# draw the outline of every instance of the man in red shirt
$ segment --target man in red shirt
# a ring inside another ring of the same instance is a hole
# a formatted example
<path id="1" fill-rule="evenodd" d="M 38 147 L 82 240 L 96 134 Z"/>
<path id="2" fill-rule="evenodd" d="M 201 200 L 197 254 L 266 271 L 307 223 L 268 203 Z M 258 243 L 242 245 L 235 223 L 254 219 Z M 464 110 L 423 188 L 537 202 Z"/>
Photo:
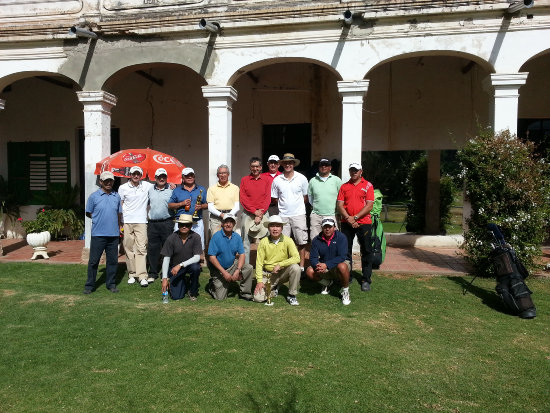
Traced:
<path id="1" fill-rule="evenodd" d="M 247 229 L 254 224 L 258 225 L 265 218 L 269 217 L 268 209 L 271 201 L 271 187 L 272 179 L 264 176 L 261 172 L 262 171 L 261 160 L 257 157 L 251 157 L 249 164 L 251 173 L 241 179 L 240 188 L 240 202 L 243 207 L 243 212 L 241 222 L 241 232 L 245 254 L 245 263 L 250 264 L 250 244 L 255 242 L 255 237 L 250 236 Z"/>
<path id="2" fill-rule="evenodd" d="M 341 230 L 348 240 L 348 251 L 349 257 L 352 257 L 352 252 L 353 240 L 356 235 L 360 246 L 362 270 L 361 290 L 366 292 L 370 290 L 372 267 L 372 247 L 371 236 L 372 222 L 370 214 L 374 201 L 374 190 L 373 185 L 362 177 L 362 167 L 360 163 L 351 163 L 349 167 L 350 180 L 342 185 L 339 191 L 337 199 L 337 207 L 342 219 L 342 226 Z"/>
<path id="3" fill-rule="evenodd" d="M 270 155 L 267 163 L 268 171 L 261 174 L 264 178 L 270 179 L 271 184 L 275 178 L 283 173 L 279 171 L 280 163 L 280 158 L 276 155 Z M 272 203 L 269 208 L 268 213 L 269 211 L 269 216 L 278 215 L 279 213 L 278 207 L 277 203 Z"/>

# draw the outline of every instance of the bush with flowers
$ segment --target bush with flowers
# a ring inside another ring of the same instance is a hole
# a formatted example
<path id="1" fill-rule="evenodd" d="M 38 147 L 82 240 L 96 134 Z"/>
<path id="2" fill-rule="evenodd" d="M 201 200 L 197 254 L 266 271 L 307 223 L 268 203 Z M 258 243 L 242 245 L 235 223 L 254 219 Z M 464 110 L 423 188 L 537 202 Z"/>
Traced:
<path id="1" fill-rule="evenodd" d="M 506 239 L 515 249 L 518 256 L 530 271 L 537 269 L 541 251 L 540 247 L 546 237 L 550 219 L 550 166 L 544 158 L 535 152 L 532 142 L 521 142 L 507 130 L 497 134 L 488 129 L 480 131 L 477 136 L 469 140 L 458 153 L 461 166 L 460 178 L 465 181 L 466 199 L 470 201 L 472 208 L 471 217 L 467 220 L 468 230 L 464 233 L 466 257 L 473 265 L 476 274 L 484 276 L 493 276 L 491 263 L 489 259 L 492 238 L 487 229 L 487 224 L 493 222 L 500 226 Z"/>
<path id="2" fill-rule="evenodd" d="M 84 232 L 84 224 L 83 220 L 77 216 L 74 210 L 68 209 L 43 209 L 38 210 L 36 220 L 24 221 L 20 217 L 18 220 L 25 230 L 27 234 L 38 232 L 49 231 L 53 240 L 54 239 L 64 238 L 77 239 Z"/>

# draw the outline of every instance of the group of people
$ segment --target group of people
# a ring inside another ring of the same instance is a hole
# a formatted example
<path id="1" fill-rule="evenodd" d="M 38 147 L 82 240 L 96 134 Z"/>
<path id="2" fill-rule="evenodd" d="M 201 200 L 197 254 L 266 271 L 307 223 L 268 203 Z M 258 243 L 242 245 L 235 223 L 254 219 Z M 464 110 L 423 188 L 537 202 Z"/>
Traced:
<path id="1" fill-rule="evenodd" d="M 214 299 L 222 300 L 227 297 L 230 283 L 239 283 L 239 299 L 261 302 L 267 301 L 265 284 L 269 283 L 271 297 L 278 296 L 278 286 L 288 282 L 287 302 L 291 305 L 299 305 L 297 294 L 302 275 L 323 285 L 322 294 L 328 294 L 335 279 L 341 285 L 341 298 L 344 305 L 350 304 L 349 285 L 353 280 L 351 273 L 352 244 L 356 235 L 360 247 L 362 272 L 361 291 L 370 291 L 372 269 L 371 220 L 370 212 L 374 202 L 374 190 L 372 184 L 363 178 L 361 163 L 349 164 L 350 181 L 344 183 L 333 174 L 330 159 L 320 158 L 318 173 L 310 181 L 294 168 L 301 162 L 288 152 L 281 158 L 272 154 L 267 161 L 268 171 L 263 174 L 261 158 L 254 157 L 249 160 L 250 173 L 242 178 L 239 187 L 230 182 L 230 171 L 228 165 L 220 165 L 217 170 L 218 182 L 207 189 L 196 183 L 194 169 L 187 167 L 182 170 L 182 185 L 168 184 L 166 169 L 157 168 L 154 185 L 142 180 L 143 172 L 139 166 L 132 166 L 128 182 L 120 186 L 118 193 L 113 190 L 114 176 L 110 171 L 102 172 L 99 178 L 100 189 L 89 196 L 85 214 L 92 219 L 92 228 L 88 274 L 84 295 L 94 291 L 98 265 L 104 250 L 106 254 L 106 288 L 115 293 L 119 291 L 115 280 L 118 258 L 118 241 L 122 225 L 129 284 L 139 283 L 144 288 L 162 276 L 162 292 L 169 291 L 172 299 L 181 299 L 188 295 L 193 302 L 198 296 L 202 254 L 211 275 L 206 290 Z M 205 230 L 202 213 L 206 208 L 209 212 L 209 241 L 205 255 Z M 307 203 L 312 204 L 309 218 L 310 266 L 305 268 L 306 248 L 308 244 Z M 251 245 L 259 239 L 254 269 L 250 262 Z"/>

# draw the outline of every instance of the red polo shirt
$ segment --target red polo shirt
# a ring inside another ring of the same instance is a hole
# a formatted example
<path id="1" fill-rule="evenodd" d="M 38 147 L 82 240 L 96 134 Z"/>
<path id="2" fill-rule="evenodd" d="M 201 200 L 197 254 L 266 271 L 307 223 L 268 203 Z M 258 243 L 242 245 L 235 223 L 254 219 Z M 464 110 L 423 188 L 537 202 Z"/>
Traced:
<path id="1" fill-rule="evenodd" d="M 350 216 L 356 216 L 364 207 L 367 201 L 371 201 L 374 202 L 374 189 L 372 184 L 363 178 L 362 177 L 358 184 L 354 185 L 351 180 L 343 184 L 340 189 L 337 197 L 337 201 L 343 201 L 344 205 L 343 206 Z M 358 220 L 358 224 L 371 224 L 372 222 L 370 213 Z M 344 219 L 342 222 L 346 222 Z"/>
<path id="2" fill-rule="evenodd" d="M 271 200 L 271 186 L 272 180 L 268 179 L 261 174 L 258 179 L 254 179 L 251 174 L 242 178 L 240 184 L 240 202 L 245 210 L 250 213 L 254 214 L 257 209 L 262 209 L 267 213 Z"/>
<path id="3" fill-rule="evenodd" d="M 265 172 L 261 173 L 261 176 L 264 177 L 268 178 L 271 182 L 271 184 L 275 177 L 281 175 L 283 173 L 279 171 L 278 170 L 274 178 L 271 176 L 270 172 Z"/>

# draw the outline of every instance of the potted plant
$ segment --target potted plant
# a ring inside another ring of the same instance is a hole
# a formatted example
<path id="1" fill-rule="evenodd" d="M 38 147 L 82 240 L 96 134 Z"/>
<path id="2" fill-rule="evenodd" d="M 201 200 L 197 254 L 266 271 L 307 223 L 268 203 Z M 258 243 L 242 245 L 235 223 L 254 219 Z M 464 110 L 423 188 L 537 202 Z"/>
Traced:
<path id="1" fill-rule="evenodd" d="M 27 233 L 26 239 L 28 244 L 33 248 L 34 252 L 31 259 L 34 260 L 40 256 L 46 259 L 50 259 L 47 253 L 47 245 L 51 238 L 51 235 L 49 231 L 50 223 L 45 208 L 39 211 L 35 220 L 23 221 L 22 218 L 17 218 Z"/>

